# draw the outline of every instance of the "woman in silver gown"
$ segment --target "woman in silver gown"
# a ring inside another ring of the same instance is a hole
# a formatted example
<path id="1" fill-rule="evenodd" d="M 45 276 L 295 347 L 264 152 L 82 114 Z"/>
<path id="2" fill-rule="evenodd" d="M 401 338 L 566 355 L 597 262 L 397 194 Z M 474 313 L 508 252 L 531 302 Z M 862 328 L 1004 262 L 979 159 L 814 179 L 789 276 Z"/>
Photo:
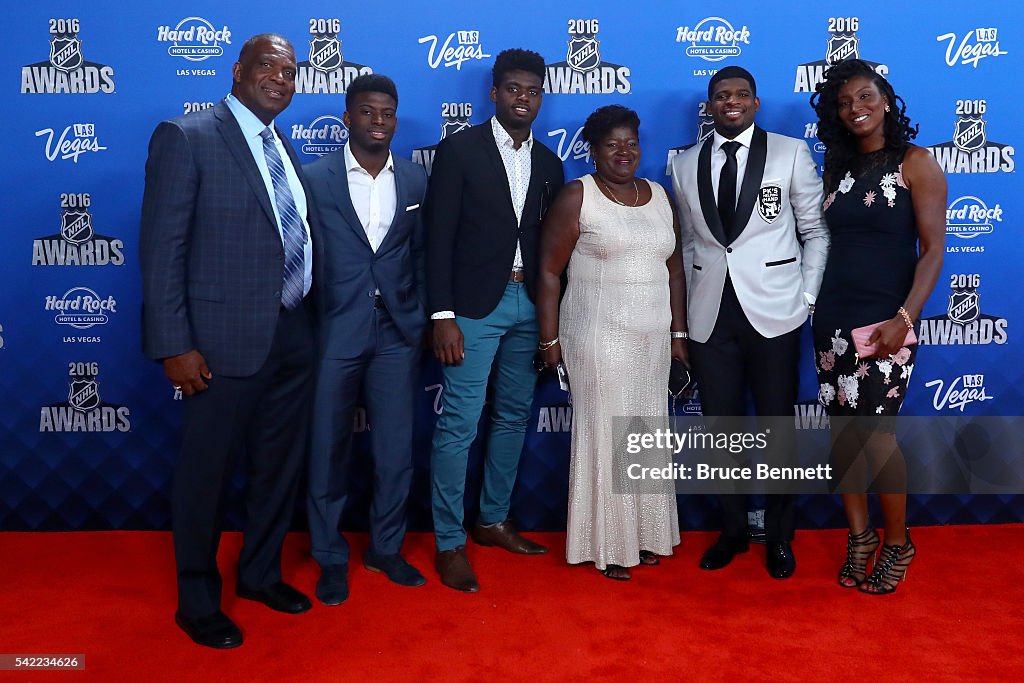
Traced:
<path id="1" fill-rule="evenodd" d="M 671 486 L 652 487 L 651 482 L 632 481 L 621 472 L 626 463 L 613 430 L 613 417 L 664 418 L 667 414 L 667 385 L 672 357 L 687 362 L 684 275 L 674 209 L 661 185 L 635 176 L 640 157 L 638 115 L 623 106 L 611 105 L 596 110 L 582 129 L 595 163 L 595 172 L 566 184 L 548 213 L 542 231 L 541 264 L 537 300 L 541 352 L 549 367 L 564 361 L 571 387 L 573 414 L 566 559 L 571 563 L 592 562 L 607 578 L 629 580 L 629 568 L 638 564 L 655 565 L 680 542 L 675 493 Z M 567 268 L 568 286 L 559 306 L 560 278 Z M 662 466 L 670 464 L 670 451 L 654 454 Z"/>

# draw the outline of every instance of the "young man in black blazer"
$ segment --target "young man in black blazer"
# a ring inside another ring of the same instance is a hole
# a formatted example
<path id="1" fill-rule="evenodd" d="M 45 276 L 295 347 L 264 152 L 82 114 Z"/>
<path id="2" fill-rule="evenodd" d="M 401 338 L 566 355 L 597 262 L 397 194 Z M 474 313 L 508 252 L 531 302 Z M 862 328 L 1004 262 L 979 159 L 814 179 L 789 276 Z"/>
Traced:
<path id="1" fill-rule="evenodd" d="M 465 552 L 464 497 L 468 452 L 476 434 L 490 373 L 495 369 L 494 399 L 485 461 L 479 520 L 470 532 L 477 543 L 524 554 L 542 554 L 548 549 L 519 535 L 508 520 L 510 499 L 530 412 L 536 376 L 532 363 L 539 339 L 533 301 L 541 218 L 564 181 L 560 159 L 532 136 L 531 128 L 543 100 L 544 59 L 536 52 L 516 49 L 503 51 L 495 60 L 490 98 L 496 105 L 493 119 L 444 139 L 437 148 L 428 193 L 427 280 L 435 356 L 444 364 L 443 410 L 434 433 L 432 459 L 432 501 L 437 549 L 436 566 L 444 585 L 470 593 L 480 589 Z"/>

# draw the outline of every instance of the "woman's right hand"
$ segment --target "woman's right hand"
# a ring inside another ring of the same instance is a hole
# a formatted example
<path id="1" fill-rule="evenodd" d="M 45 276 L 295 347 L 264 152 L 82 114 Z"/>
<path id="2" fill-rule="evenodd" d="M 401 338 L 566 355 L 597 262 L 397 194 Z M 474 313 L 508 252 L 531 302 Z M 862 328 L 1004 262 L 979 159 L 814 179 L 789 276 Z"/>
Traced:
<path id="1" fill-rule="evenodd" d="M 545 364 L 549 368 L 554 368 L 562 359 L 561 344 L 556 344 L 545 350 L 541 351 L 541 355 Z"/>

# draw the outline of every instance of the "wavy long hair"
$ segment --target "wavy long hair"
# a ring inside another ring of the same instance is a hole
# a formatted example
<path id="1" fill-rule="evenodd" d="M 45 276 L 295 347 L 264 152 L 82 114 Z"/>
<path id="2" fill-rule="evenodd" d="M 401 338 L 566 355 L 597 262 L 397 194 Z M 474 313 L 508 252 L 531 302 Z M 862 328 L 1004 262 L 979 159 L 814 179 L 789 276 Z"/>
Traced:
<path id="1" fill-rule="evenodd" d="M 827 69 L 822 82 L 817 85 L 810 101 L 818 117 L 818 138 L 826 146 L 824 182 L 826 190 L 831 190 L 850 167 L 858 152 L 856 139 L 838 117 L 838 98 L 840 89 L 850 80 L 857 77 L 864 77 L 872 81 L 890 105 L 890 111 L 884 114 L 884 156 L 898 157 L 918 134 L 919 126 L 913 125 L 906 113 L 906 102 L 895 93 L 890 83 L 863 60 L 851 59 L 839 63 Z"/>

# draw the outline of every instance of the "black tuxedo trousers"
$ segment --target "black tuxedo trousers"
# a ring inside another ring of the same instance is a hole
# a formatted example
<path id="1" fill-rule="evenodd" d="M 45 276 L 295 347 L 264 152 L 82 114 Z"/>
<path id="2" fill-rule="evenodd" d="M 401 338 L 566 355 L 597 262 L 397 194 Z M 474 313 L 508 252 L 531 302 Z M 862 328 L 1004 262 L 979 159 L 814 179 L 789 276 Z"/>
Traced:
<path id="1" fill-rule="evenodd" d="M 720 311 L 712 333 L 706 343 L 690 342 L 690 351 L 695 378 L 698 383 L 703 414 L 709 416 L 740 416 L 746 413 L 748 392 L 753 401 L 755 414 L 765 416 L 792 416 L 798 393 L 798 367 L 801 331 L 799 327 L 778 337 L 768 338 L 761 335 L 751 326 L 736 296 L 731 280 L 727 277 L 723 290 Z M 792 541 L 795 522 L 794 496 L 788 495 L 770 495 L 766 497 L 765 520 L 765 534 L 768 542 Z M 747 497 L 743 495 L 723 495 L 718 497 L 722 510 L 722 535 L 734 539 L 747 538 Z"/>

